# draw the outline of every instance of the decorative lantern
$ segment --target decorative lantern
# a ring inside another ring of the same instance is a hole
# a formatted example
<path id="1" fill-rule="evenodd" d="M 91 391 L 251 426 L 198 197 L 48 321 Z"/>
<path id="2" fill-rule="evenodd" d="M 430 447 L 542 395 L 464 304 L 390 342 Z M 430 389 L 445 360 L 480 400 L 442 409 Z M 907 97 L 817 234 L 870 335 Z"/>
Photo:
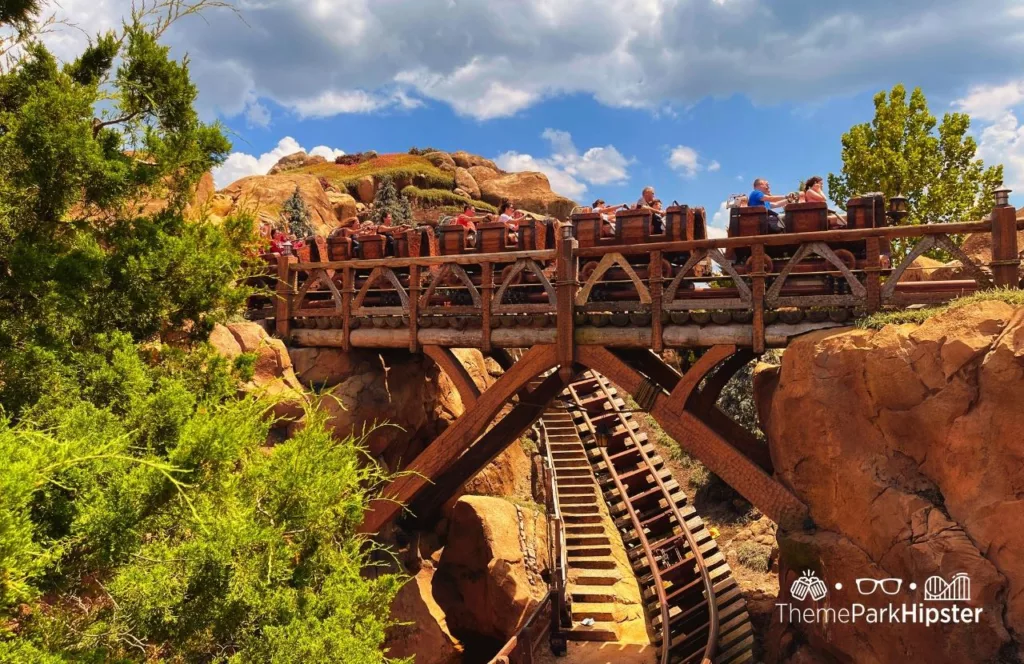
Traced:
<path id="1" fill-rule="evenodd" d="M 600 425 L 595 432 L 595 439 L 596 445 L 600 448 L 605 449 L 607 448 L 611 438 L 611 430 L 605 425 Z"/>
<path id="2" fill-rule="evenodd" d="M 909 215 L 906 197 L 900 194 L 890 197 L 888 215 L 893 221 L 894 225 L 898 225 Z"/>
<path id="3" fill-rule="evenodd" d="M 564 222 L 561 228 L 562 236 L 562 240 L 571 240 L 573 236 L 573 225 L 569 222 Z"/>
<path id="4" fill-rule="evenodd" d="M 997 207 L 1009 206 L 1009 194 L 1013 191 L 1004 185 L 998 188 L 994 191 L 995 203 Z"/>

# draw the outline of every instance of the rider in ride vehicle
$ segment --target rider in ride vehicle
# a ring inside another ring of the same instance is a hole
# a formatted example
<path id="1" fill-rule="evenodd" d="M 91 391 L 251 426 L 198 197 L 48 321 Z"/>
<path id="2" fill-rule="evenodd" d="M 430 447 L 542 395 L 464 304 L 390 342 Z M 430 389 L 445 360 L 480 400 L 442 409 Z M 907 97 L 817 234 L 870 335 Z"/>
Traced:
<path id="1" fill-rule="evenodd" d="M 756 178 L 753 183 L 753 190 L 748 197 L 747 205 L 753 207 L 764 206 L 767 210 L 769 231 L 773 233 L 785 232 L 785 225 L 778 213 L 772 209 L 776 207 L 783 207 L 788 201 L 788 197 L 770 194 L 770 184 L 764 178 Z"/>

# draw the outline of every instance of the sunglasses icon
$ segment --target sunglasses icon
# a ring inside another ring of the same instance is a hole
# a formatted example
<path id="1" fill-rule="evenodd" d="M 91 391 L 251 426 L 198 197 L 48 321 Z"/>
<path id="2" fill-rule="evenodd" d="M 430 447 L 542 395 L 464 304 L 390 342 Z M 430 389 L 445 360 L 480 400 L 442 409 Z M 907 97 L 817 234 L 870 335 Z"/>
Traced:
<path id="1" fill-rule="evenodd" d="M 859 593 L 863 595 L 869 595 L 880 589 L 884 594 L 891 595 L 896 595 L 900 590 L 902 586 L 903 580 L 898 578 L 875 579 L 869 578 L 858 578 L 856 581 L 856 586 Z"/>

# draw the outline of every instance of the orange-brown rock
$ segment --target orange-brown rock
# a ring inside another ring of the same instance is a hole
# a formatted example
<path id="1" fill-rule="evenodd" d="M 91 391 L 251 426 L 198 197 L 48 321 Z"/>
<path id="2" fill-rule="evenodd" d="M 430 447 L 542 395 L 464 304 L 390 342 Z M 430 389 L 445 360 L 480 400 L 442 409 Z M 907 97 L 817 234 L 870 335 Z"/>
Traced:
<path id="1" fill-rule="evenodd" d="M 462 645 L 449 631 L 445 615 L 432 596 L 433 567 L 424 566 L 402 588 L 396 596 L 391 609 L 391 617 L 401 624 L 389 629 L 383 650 L 392 658 L 415 657 L 416 664 L 459 664 L 462 660 Z"/>
<path id="2" fill-rule="evenodd" d="M 448 172 L 454 172 L 456 168 L 456 164 L 451 155 L 445 152 L 435 151 L 423 155 L 423 157 L 439 168 L 440 170 Z"/>
<path id="3" fill-rule="evenodd" d="M 275 401 L 275 416 L 293 419 L 301 417 L 306 398 L 301 385 L 293 370 L 292 363 L 286 348 L 281 340 L 269 336 L 261 325 L 251 322 L 239 322 L 226 325 L 216 325 L 208 341 L 223 356 L 232 359 L 244 353 L 253 353 L 256 357 L 252 379 L 242 387 L 246 391 L 265 395 Z"/>
<path id="4" fill-rule="evenodd" d="M 374 200 L 376 192 L 376 185 L 373 176 L 367 175 L 359 179 L 355 185 L 355 196 L 360 203 L 367 204 L 371 204 Z"/>
<path id="5" fill-rule="evenodd" d="M 992 237 L 991 233 L 979 233 L 967 235 L 961 247 L 965 254 L 975 262 L 979 264 L 986 265 L 992 260 Z M 1017 238 L 1018 256 L 1024 259 L 1024 230 L 1017 231 Z M 1021 278 L 1024 278 L 1024 264 L 1019 268 Z M 1018 220 L 1022 215 L 1018 212 Z"/>
<path id="6" fill-rule="evenodd" d="M 540 214 L 548 214 L 561 219 L 567 219 L 576 202 L 550 191 L 550 184 L 546 176 L 538 172 L 523 172 L 504 175 L 479 183 L 483 200 L 496 206 L 504 199 L 511 199 L 517 208 Z"/>
<path id="7" fill-rule="evenodd" d="M 469 196 L 474 199 L 480 199 L 480 188 L 470 172 L 466 168 L 458 167 L 455 172 L 455 179 L 456 187 L 463 190 Z"/>
<path id="8" fill-rule="evenodd" d="M 477 166 L 481 166 L 489 168 L 497 172 L 501 171 L 494 162 L 486 158 L 463 151 L 457 151 L 450 155 L 456 166 L 469 169 L 468 168 Z"/>
<path id="9" fill-rule="evenodd" d="M 941 262 L 925 256 L 921 256 L 914 259 L 910 265 L 900 278 L 900 282 L 913 282 L 928 281 L 933 279 L 932 274 L 946 265 Z"/>
<path id="10" fill-rule="evenodd" d="M 326 163 L 326 159 L 321 156 L 309 156 L 305 151 L 300 151 L 283 157 L 268 171 L 268 175 L 274 175 L 307 166 L 315 165 L 321 163 Z"/>
<path id="11" fill-rule="evenodd" d="M 311 223 L 317 234 L 326 235 L 341 224 L 332 207 L 331 202 L 316 176 L 296 173 L 286 173 L 278 175 L 250 176 L 239 180 L 218 192 L 217 213 L 222 216 L 232 213 L 246 211 L 252 213 L 259 219 L 279 223 L 282 205 L 293 195 L 297 187 L 310 213 Z"/>
<path id="12" fill-rule="evenodd" d="M 785 595 L 792 580 L 785 577 L 812 568 L 831 586 L 841 581 L 847 590 L 831 592 L 827 601 L 835 608 L 863 598 L 854 590 L 855 578 L 904 578 L 902 594 L 885 601 L 920 603 L 927 578 L 965 572 L 970 576 L 971 599 L 965 606 L 983 608 L 979 624 L 933 625 L 842 623 L 796 626 L 813 645 L 844 661 L 868 662 L 913 661 L 988 662 L 1008 653 L 1022 654 L 1020 635 L 1024 634 L 1024 531 L 1018 525 L 1024 506 L 1024 310 L 1001 302 L 983 302 L 951 309 L 918 325 L 887 326 L 881 330 L 820 331 L 796 339 L 786 350 L 773 394 L 768 380 L 762 380 L 756 398 L 770 401 L 767 429 L 776 473 L 808 506 L 817 531 L 780 533 L 780 584 Z"/>
<path id="13" fill-rule="evenodd" d="M 498 178 L 501 174 L 496 169 L 486 166 L 471 166 L 466 169 L 478 185 L 485 182 Z"/>
<path id="14" fill-rule="evenodd" d="M 333 191 L 328 191 L 327 197 L 337 219 L 343 222 L 358 217 L 358 202 L 350 194 Z"/>
<path id="15" fill-rule="evenodd" d="M 465 496 L 456 503 L 451 515 L 447 543 L 442 553 L 434 582 L 434 596 L 446 614 L 449 627 L 454 635 L 478 635 L 504 642 L 520 628 L 547 591 L 547 586 L 540 576 L 547 566 L 546 520 L 543 514 L 513 504 L 500 498 L 480 496 Z"/>

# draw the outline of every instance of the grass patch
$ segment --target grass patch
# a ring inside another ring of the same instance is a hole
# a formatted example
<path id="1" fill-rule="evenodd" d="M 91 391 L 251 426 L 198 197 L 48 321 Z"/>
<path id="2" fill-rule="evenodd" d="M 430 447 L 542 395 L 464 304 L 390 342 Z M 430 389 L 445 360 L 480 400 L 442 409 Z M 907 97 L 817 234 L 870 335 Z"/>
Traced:
<path id="1" fill-rule="evenodd" d="M 856 323 L 857 328 L 878 330 L 887 325 L 896 325 L 909 323 L 920 324 L 939 313 L 960 308 L 982 302 L 999 301 L 1016 306 L 1024 306 L 1024 290 L 1004 288 L 999 288 L 981 291 L 955 299 L 944 305 L 916 309 L 878 312 L 858 319 Z"/>
<path id="2" fill-rule="evenodd" d="M 767 547 L 754 542 L 746 541 L 737 548 L 736 553 L 737 559 L 740 564 L 754 571 L 764 573 L 768 571 L 770 567 L 770 562 L 771 550 Z"/>
<path id="3" fill-rule="evenodd" d="M 472 205 L 477 209 L 492 213 L 497 213 L 497 208 L 490 204 L 463 196 L 446 189 L 421 189 L 412 185 L 402 188 L 402 195 L 425 206 L 436 207 L 453 207 L 461 213 L 463 205 L 468 204 Z"/>
<path id="4" fill-rule="evenodd" d="M 694 489 L 695 492 L 699 492 L 707 488 L 712 483 L 713 475 L 703 464 L 698 461 L 691 459 L 690 473 L 687 481 L 689 486 Z"/>
<path id="5" fill-rule="evenodd" d="M 539 453 L 538 447 L 534 440 L 527 436 L 523 436 L 518 440 L 522 448 L 527 455 L 531 456 Z"/>
<path id="6" fill-rule="evenodd" d="M 328 162 L 295 169 L 295 173 L 305 173 L 326 178 L 333 186 L 348 188 L 355 185 L 360 178 L 369 175 L 379 178 L 385 176 L 391 177 L 393 181 L 409 180 L 415 176 L 422 176 L 429 188 L 450 189 L 454 187 L 454 175 L 443 171 L 422 156 L 407 154 L 387 154 L 353 165 L 341 165 Z"/>

